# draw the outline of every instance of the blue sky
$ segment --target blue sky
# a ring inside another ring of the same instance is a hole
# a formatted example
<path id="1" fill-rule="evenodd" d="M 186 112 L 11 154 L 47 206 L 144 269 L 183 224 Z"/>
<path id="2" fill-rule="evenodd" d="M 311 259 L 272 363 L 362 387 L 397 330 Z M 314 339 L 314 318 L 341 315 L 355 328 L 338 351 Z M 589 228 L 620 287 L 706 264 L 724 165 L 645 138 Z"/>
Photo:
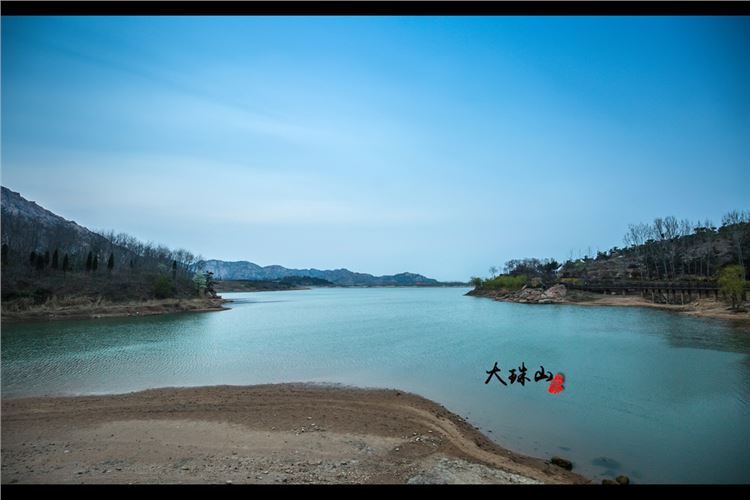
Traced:
<path id="1" fill-rule="evenodd" d="M 2 17 L 2 184 L 55 212 L 92 229 L 110 228 L 214 258 L 298 267 L 345 268 L 379 275 L 410 271 L 445 280 L 465 280 L 507 260 L 527 256 L 567 258 L 587 250 L 621 245 L 627 225 L 665 215 L 718 221 L 725 211 L 750 206 L 750 22 L 749 18 L 595 17 L 151 17 Z"/>

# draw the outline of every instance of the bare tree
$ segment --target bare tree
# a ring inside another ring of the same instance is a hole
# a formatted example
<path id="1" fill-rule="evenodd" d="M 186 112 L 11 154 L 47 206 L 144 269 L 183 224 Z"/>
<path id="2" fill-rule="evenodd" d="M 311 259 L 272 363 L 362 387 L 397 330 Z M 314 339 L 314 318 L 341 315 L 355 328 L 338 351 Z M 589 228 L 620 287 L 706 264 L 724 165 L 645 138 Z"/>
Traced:
<path id="1" fill-rule="evenodd" d="M 663 275 L 667 280 L 669 277 L 669 271 L 667 261 L 667 254 L 668 240 L 666 223 L 664 219 L 658 217 L 654 219 L 652 230 L 652 238 L 659 242 L 659 252 L 663 267 Z"/>
<path id="2" fill-rule="evenodd" d="M 624 238 L 625 244 L 628 246 L 632 246 L 635 252 L 636 258 L 639 262 L 643 262 L 646 269 L 646 274 L 650 279 L 650 271 L 647 258 L 647 249 L 644 245 L 649 237 L 650 230 L 648 225 L 641 223 L 637 224 L 630 224 L 628 227 L 628 231 Z M 643 277 L 643 271 L 639 274 Z"/>
<path id="3" fill-rule="evenodd" d="M 738 263 L 741 269 L 741 275 L 743 282 L 746 280 L 746 273 L 741 242 L 741 233 L 740 228 L 742 223 L 750 221 L 750 211 L 746 212 L 737 210 L 733 210 L 722 216 L 722 227 L 731 230 L 732 239 L 736 249 Z"/>
<path id="4" fill-rule="evenodd" d="M 681 275 L 684 276 L 690 273 L 690 260 L 688 260 L 688 250 L 690 246 L 689 236 L 693 233 L 693 224 L 687 219 L 683 219 L 680 221 L 678 234 L 681 245 L 680 250 L 683 258 L 681 260 Z M 687 270 L 685 266 L 687 263 Z"/>
<path id="5" fill-rule="evenodd" d="M 722 218 L 722 227 L 730 226 L 750 221 L 750 211 L 733 210 L 725 214 Z"/>

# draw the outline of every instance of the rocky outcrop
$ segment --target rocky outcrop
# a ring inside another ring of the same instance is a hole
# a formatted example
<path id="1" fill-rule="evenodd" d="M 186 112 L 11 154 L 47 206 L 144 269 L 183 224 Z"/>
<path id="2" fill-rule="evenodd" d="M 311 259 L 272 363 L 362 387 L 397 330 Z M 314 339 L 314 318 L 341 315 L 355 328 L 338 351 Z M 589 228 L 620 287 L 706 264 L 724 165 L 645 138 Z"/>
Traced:
<path id="1" fill-rule="evenodd" d="M 546 289 L 539 287 L 533 287 L 525 286 L 518 291 L 502 290 L 488 290 L 476 289 L 467 293 L 467 295 L 488 297 L 500 301 L 539 304 L 557 304 L 566 302 L 567 288 L 562 284 L 557 284 Z"/>
<path id="2" fill-rule="evenodd" d="M 556 456 L 551 458 L 550 463 L 554 465 L 556 465 L 564 469 L 568 470 L 572 470 L 573 466 L 572 462 L 566 459 L 559 457 Z"/>
<path id="3" fill-rule="evenodd" d="M 522 303 L 538 303 L 542 298 L 544 291 L 542 288 L 523 287 L 516 295 L 515 297 L 510 297 L 515 299 L 514 301 Z"/>
<path id="4" fill-rule="evenodd" d="M 559 284 L 551 287 L 544 291 L 540 300 L 539 303 L 559 303 L 564 302 L 567 294 L 567 290 L 565 285 Z"/>

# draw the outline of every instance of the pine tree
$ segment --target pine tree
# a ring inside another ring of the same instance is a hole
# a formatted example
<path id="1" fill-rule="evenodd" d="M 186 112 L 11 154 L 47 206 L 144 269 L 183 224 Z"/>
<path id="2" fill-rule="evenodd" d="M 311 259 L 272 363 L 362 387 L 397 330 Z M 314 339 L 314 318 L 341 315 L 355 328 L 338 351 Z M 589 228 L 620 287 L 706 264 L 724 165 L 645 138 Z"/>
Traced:
<path id="1" fill-rule="evenodd" d="M 45 265 L 45 260 L 43 255 L 41 254 L 37 254 L 36 257 L 36 261 L 35 266 L 38 271 L 40 271 L 44 269 Z"/>
<path id="2" fill-rule="evenodd" d="M 107 263 L 107 268 L 110 273 L 113 269 L 114 267 L 114 257 L 113 252 L 111 252 Z"/>
<path id="3" fill-rule="evenodd" d="M 32 267 L 35 266 L 36 262 L 36 253 L 35 251 L 31 251 L 30 253 L 30 257 L 29 262 Z"/>
<path id="4" fill-rule="evenodd" d="M 90 250 L 86 258 L 85 269 L 88 273 L 92 270 L 93 260 L 93 256 L 91 251 Z"/>
<path id="5" fill-rule="evenodd" d="M 70 270 L 69 265 L 69 258 L 67 253 L 65 253 L 63 258 L 62 269 L 65 274 L 68 270 Z"/>
<path id="6" fill-rule="evenodd" d="M 92 271 L 96 271 L 98 267 L 98 255 L 96 255 L 93 260 L 92 267 Z"/>
<path id="7" fill-rule="evenodd" d="M 51 267 L 56 270 L 59 268 L 59 258 L 58 251 L 59 250 L 55 249 L 54 254 L 53 252 Z"/>
<path id="8" fill-rule="evenodd" d="M 8 264 L 8 256 L 9 248 L 6 242 L 2 246 L 2 256 L 1 260 L 2 266 L 7 266 Z"/>
<path id="9" fill-rule="evenodd" d="M 176 280 L 177 267 L 177 263 L 176 260 L 173 260 L 172 267 L 172 274 L 173 280 Z"/>
<path id="10" fill-rule="evenodd" d="M 45 267 L 49 265 L 50 263 L 50 255 L 49 250 L 46 250 L 44 256 L 44 265 Z"/>

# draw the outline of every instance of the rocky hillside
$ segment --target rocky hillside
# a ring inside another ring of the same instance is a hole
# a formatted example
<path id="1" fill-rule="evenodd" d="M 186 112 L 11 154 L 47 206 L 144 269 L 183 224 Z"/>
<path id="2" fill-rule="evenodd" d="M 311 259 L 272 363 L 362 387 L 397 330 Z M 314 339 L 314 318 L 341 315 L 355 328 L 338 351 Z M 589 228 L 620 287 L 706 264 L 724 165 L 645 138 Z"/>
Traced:
<path id="1" fill-rule="evenodd" d="M 84 253 L 90 250 L 99 251 L 109 250 L 112 245 L 106 238 L 72 221 L 66 219 L 40 206 L 36 202 L 27 200 L 19 194 L 3 186 L 1 190 L 0 202 L 2 207 L 2 243 L 8 244 L 10 252 L 23 253 L 22 257 L 26 258 L 30 251 L 42 251 L 52 248 L 73 254 Z M 119 249 L 123 254 L 128 252 L 124 249 Z"/>
<path id="2" fill-rule="evenodd" d="M 71 304 L 76 307 L 97 304 L 102 300 L 120 303 L 135 302 L 152 299 L 193 298 L 200 295 L 189 268 L 195 258 L 185 250 L 171 250 L 165 247 L 142 243 L 127 235 L 101 235 L 50 211 L 3 186 L 1 190 L 2 260 L 2 312 L 21 312 L 50 302 Z"/>
<path id="3" fill-rule="evenodd" d="M 719 228 L 696 228 L 694 233 L 662 239 L 651 239 L 624 249 L 614 248 L 606 252 L 600 252 L 596 257 L 567 261 L 559 271 L 559 277 L 565 279 L 580 279 L 588 281 L 635 280 L 714 280 L 720 269 L 730 264 L 741 264 L 747 269 L 750 252 L 750 221 L 724 225 Z"/>
<path id="4" fill-rule="evenodd" d="M 436 280 L 417 274 L 407 272 L 394 275 L 374 276 L 370 274 L 353 272 L 346 269 L 329 270 L 307 269 L 291 269 L 276 265 L 262 267 L 251 262 L 245 261 L 229 262 L 217 260 L 206 260 L 198 263 L 195 268 L 215 273 L 214 277 L 219 280 L 276 280 L 292 276 L 316 278 L 326 280 L 340 286 L 437 286 L 442 284 Z"/>

